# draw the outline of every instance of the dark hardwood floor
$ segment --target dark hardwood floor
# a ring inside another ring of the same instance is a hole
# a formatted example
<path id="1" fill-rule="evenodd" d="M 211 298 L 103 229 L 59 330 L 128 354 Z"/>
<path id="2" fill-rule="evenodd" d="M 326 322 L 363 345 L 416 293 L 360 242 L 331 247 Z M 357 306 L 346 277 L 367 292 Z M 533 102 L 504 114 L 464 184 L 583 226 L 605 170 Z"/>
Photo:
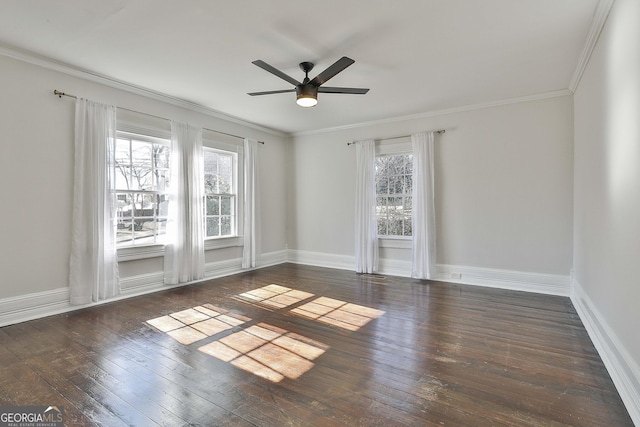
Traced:
<path id="1" fill-rule="evenodd" d="M 67 425 L 119 425 L 293 426 L 633 426 L 611 380 L 568 298 L 392 277 L 381 277 L 321 268 L 286 264 L 11 326 L 0 329 L 0 402 L 4 405 L 56 405 L 64 407 Z"/>

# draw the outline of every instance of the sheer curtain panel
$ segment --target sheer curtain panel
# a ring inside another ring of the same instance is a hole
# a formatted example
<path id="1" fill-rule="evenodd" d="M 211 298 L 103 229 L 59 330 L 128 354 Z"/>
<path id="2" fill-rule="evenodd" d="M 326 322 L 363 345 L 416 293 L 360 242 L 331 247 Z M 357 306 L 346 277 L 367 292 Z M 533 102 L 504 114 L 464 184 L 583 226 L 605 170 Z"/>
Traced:
<path id="1" fill-rule="evenodd" d="M 424 132 L 411 135 L 413 155 L 413 172 L 412 179 L 413 183 L 412 194 L 412 231 L 413 235 L 412 248 L 412 277 L 420 279 L 431 279 L 435 274 L 436 243 L 434 192 L 434 132 Z"/>
<path id="2" fill-rule="evenodd" d="M 171 174 L 167 229 L 167 243 L 165 247 L 165 284 L 171 284 L 183 283 L 204 278 L 204 199 L 202 129 L 182 123 L 171 121 Z"/>
<path id="3" fill-rule="evenodd" d="M 114 195 L 111 190 L 114 179 L 114 148 L 116 132 L 116 107 L 84 99 L 77 99 L 75 106 L 75 142 L 74 193 L 70 263 L 70 303 L 75 304 L 85 304 L 109 298 L 119 293 L 119 279 L 115 239 L 116 215 Z"/>
<path id="4" fill-rule="evenodd" d="M 375 145 L 373 140 L 355 141 L 356 157 L 356 170 L 355 245 L 356 273 L 372 273 L 377 271 L 378 257 L 378 247 L 376 210 L 375 169 Z"/>
<path id="5" fill-rule="evenodd" d="M 257 218 L 256 214 L 257 208 L 257 201 L 256 190 L 257 182 L 256 178 L 257 170 L 257 159 L 258 141 L 251 139 L 244 139 L 244 207 L 243 246 L 242 269 L 256 268 L 256 260 Z"/>

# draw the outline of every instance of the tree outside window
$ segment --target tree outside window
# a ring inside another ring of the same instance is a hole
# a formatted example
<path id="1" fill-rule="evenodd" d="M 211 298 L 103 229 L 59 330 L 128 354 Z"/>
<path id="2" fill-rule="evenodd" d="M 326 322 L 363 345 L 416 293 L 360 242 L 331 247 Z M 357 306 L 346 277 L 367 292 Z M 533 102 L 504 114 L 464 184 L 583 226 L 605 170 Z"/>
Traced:
<path id="1" fill-rule="evenodd" d="M 376 209 L 378 236 L 412 236 L 412 175 L 413 159 L 411 154 L 402 154 L 400 155 L 386 155 L 376 157 L 375 169 L 376 177 Z"/>

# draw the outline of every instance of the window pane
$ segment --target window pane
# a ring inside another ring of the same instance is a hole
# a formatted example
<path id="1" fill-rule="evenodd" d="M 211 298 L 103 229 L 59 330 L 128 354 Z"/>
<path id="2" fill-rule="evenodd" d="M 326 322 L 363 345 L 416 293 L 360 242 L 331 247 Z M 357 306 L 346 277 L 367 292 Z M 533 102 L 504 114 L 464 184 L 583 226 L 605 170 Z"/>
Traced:
<path id="1" fill-rule="evenodd" d="M 388 230 L 387 234 L 390 235 L 398 236 L 403 235 L 402 232 L 402 219 L 400 218 L 396 215 L 392 215 L 389 220 L 388 223 Z"/>
<path id="2" fill-rule="evenodd" d="M 129 166 L 117 165 L 115 169 L 115 189 L 126 190 L 131 189 L 129 184 L 131 177 L 131 170 Z"/>
<path id="3" fill-rule="evenodd" d="M 130 165 L 130 148 L 128 139 L 117 139 L 115 147 L 115 159 L 118 164 L 121 164 L 126 166 Z"/>
<path id="4" fill-rule="evenodd" d="M 221 199 L 220 214 L 223 215 L 231 215 L 231 208 L 232 204 L 231 202 L 232 198 L 227 196 L 222 196 Z"/>
<path id="5" fill-rule="evenodd" d="M 170 177 L 169 169 L 155 169 L 155 180 L 156 178 L 155 186 L 155 190 L 161 192 L 168 191 L 169 187 Z"/>
<path id="6" fill-rule="evenodd" d="M 217 178 L 219 178 L 218 185 L 219 183 L 219 190 L 218 192 L 222 194 L 227 194 L 231 193 L 231 177 L 229 176 L 221 175 Z"/>
<path id="7" fill-rule="evenodd" d="M 408 155 L 406 156 L 407 160 L 405 166 L 405 173 L 408 175 L 412 175 L 413 169 L 413 160 L 412 155 Z"/>
<path id="8" fill-rule="evenodd" d="M 406 236 L 411 236 L 412 234 L 412 224 L 410 216 L 409 218 L 404 220 L 404 231 L 403 235 Z"/>
<path id="9" fill-rule="evenodd" d="M 218 196 L 207 196 L 206 201 L 206 214 L 209 215 L 219 215 L 220 213 L 220 197 Z"/>
<path id="10" fill-rule="evenodd" d="M 154 157 L 155 164 L 156 169 L 169 169 L 169 164 L 170 150 L 169 146 L 154 144 L 154 150 L 155 158 Z"/>
<path id="11" fill-rule="evenodd" d="M 151 169 L 152 163 L 152 144 L 147 142 L 132 140 L 131 143 L 131 162 L 134 167 L 139 167 L 147 169 Z"/>
<path id="12" fill-rule="evenodd" d="M 411 195 L 412 191 L 412 176 L 410 175 L 405 175 L 404 178 L 404 194 L 409 195 Z"/>
<path id="13" fill-rule="evenodd" d="M 412 207 L 412 197 L 405 197 L 404 200 L 404 209 L 406 213 L 408 211 L 410 214 Z"/>
<path id="14" fill-rule="evenodd" d="M 204 172 L 207 174 L 218 174 L 217 153 L 205 150 L 204 155 Z"/>
<path id="15" fill-rule="evenodd" d="M 377 218 L 377 222 L 378 234 L 381 235 L 387 235 L 387 219 L 384 217 L 379 217 Z"/>
<path id="16" fill-rule="evenodd" d="M 215 194 L 219 193 L 218 190 L 218 176 L 216 175 L 207 175 L 209 174 L 205 175 L 205 194 Z"/>
<path id="17" fill-rule="evenodd" d="M 375 181 L 377 181 L 376 186 L 376 193 L 379 194 L 387 194 L 388 192 L 388 178 L 385 176 L 381 176 L 380 178 Z"/>
<path id="18" fill-rule="evenodd" d="M 165 194 L 160 194 L 157 196 L 158 200 L 158 202 L 157 200 L 158 206 L 157 215 L 160 217 L 166 218 L 168 215 L 169 196 Z"/>
<path id="19" fill-rule="evenodd" d="M 220 230 L 219 221 L 219 217 L 208 217 L 206 220 L 206 236 L 209 237 L 215 237 L 219 236 L 219 228 Z"/>
<path id="20" fill-rule="evenodd" d="M 232 156 L 219 154 L 219 174 L 230 178 L 232 174 Z"/>
<path id="21" fill-rule="evenodd" d="M 227 236 L 231 235 L 231 217 L 229 216 L 224 216 L 222 217 L 221 218 L 221 223 L 220 234 L 223 236 Z"/>
<path id="22" fill-rule="evenodd" d="M 125 227 L 123 228 L 118 228 L 117 230 L 116 237 L 116 241 L 117 245 L 122 245 L 131 244 L 133 241 L 133 232 L 130 227 Z"/>
<path id="23" fill-rule="evenodd" d="M 393 181 L 394 183 L 394 187 L 392 191 L 395 194 L 403 194 L 403 178 L 400 176 L 395 176 Z"/>

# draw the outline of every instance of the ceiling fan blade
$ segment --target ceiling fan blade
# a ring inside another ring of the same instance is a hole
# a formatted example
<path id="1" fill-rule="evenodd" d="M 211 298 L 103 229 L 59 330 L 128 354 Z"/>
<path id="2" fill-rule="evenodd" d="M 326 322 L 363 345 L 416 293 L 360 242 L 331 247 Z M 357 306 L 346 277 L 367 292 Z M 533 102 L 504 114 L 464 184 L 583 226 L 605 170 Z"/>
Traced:
<path id="1" fill-rule="evenodd" d="M 291 77 L 281 71 L 261 60 L 257 60 L 252 62 L 252 63 L 261 68 L 271 73 L 292 84 L 296 86 L 301 85 L 302 83 Z"/>
<path id="2" fill-rule="evenodd" d="M 297 90 L 293 89 L 287 89 L 283 90 L 265 91 L 260 92 L 256 92 L 248 93 L 248 95 L 253 96 L 265 95 L 274 94 L 285 93 L 290 92 L 294 92 Z"/>
<path id="3" fill-rule="evenodd" d="M 345 56 L 340 59 L 319 74 L 313 79 L 309 83 L 315 86 L 320 86 L 340 72 L 355 62 L 354 60 Z"/>
<path id="4" fill-rule="evenodd" d="M 322 86 L 318 88 L 318 93 L 326 93 L 359 94 L 365 94 L 370 90 L 367 88 L 355 88 L 333 87 L 326 87 Z"/>

